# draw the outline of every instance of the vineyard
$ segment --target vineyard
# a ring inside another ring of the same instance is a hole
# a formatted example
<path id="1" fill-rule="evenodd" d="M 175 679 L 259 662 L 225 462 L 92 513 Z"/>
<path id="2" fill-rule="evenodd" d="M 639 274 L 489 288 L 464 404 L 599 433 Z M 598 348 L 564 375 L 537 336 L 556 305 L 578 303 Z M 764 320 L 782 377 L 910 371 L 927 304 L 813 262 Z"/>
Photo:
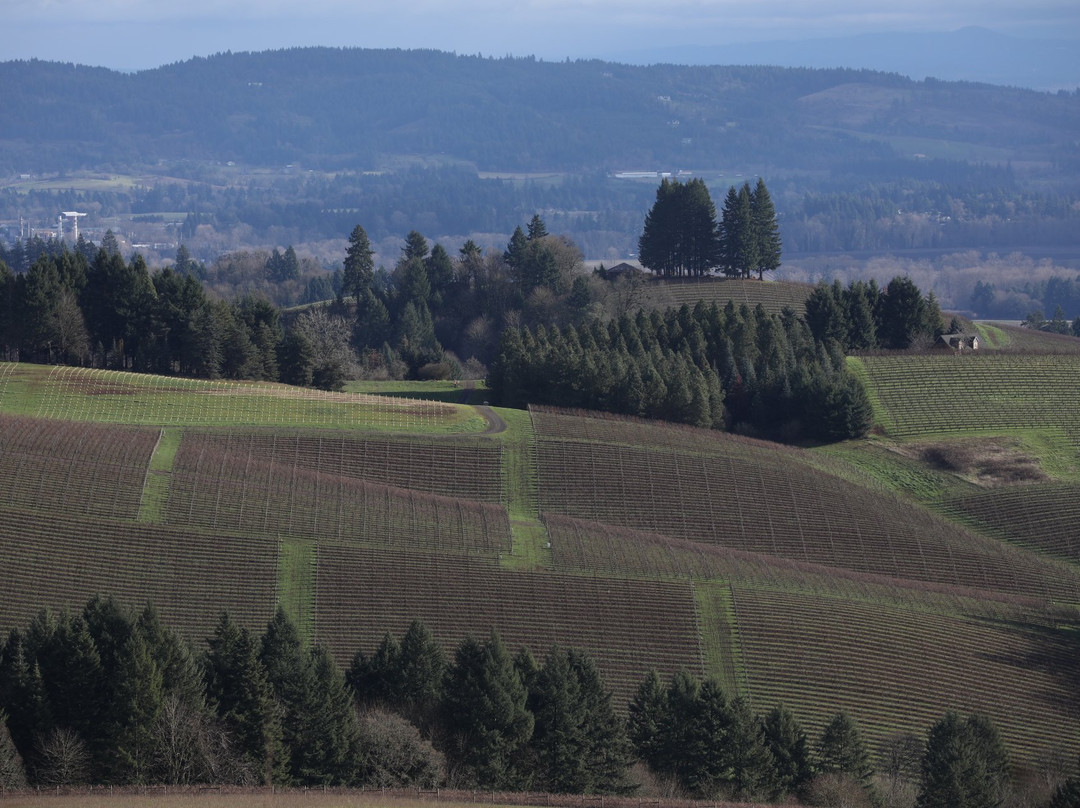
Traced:
<path id="1" fill-rule="evenodd" d="M 981 588 L 1045 598 L 1080 600 L 1080 577 L 1073 571 L 1056 567 L 956 526 L 906 501 L 822 472 L 817 466 L 801 461 L 798 450 L 769 448 L 719 434 L 701 433 L 696 450 L 613 444 L 565 437 L 558 418 L 539 416 L 537 423 L 541 507 L 548 513 L 773 556 L 875 574 L 955 586 Z"/>
<path id="2" fill-rule="evenodd" d="M 386 630 L 400 637 L 413 617 L 422 619 L 449 650 L 468 634 L 481 639 L 495 628 L 512 650 L 527 645 L 539 658 L 554 645 L 589 649 L 619 703 L 627 702 L 648 670 L 702 672 L 701 654 L 692 587 L 688 582 L 648 582 L 602 577 L 520 572 L 501 569 L 494 563 L 458 557 L 358 550 L 326 543 L 319 546 L 316 602 L 317 639 L 326 643 L 344 664 L 359 649 L 370 655 Z"/>
<path id="3" fill-rule="evenodd" d="M 659 305 L 676 307 L 686 304 L 693 306 L 699 301 L 709 304 L 714 302 L 722 308 L 730 301 L 737 307 L 744 304 L 752 309 L 760 303 L 769 313 L 780 313 L 786 306 L 800 313 L 804 310 L 806 301 L 813 289 L 812 285 L 794 282 L 762 281 L 750 279 L 709 278 L 705 279 L 669 280 L 659 281 L 650 287 L 650 295 Z"/>
<path id="4" fill-rule="evenodd" d="M 961 517 L 970 519 L 985 532 L 996 533 L 1062 560 L 1080 563 L 1080 488 L 1071 484 L 1050 484 L 1034 486 L 1025 486 L 1010 490 L 994 490 L 946 500 L 945 508 Z"/>
<path id="5" fill-rule="evenodd" d="M 923 435 L 1041 429 L 1064 433 L 1073 449 L 1080 447 L 1080 429 L 1077 418 L 1080 413 L 1080 356 L 1064 354 L 1001 354 L 870 356 L 851 361 L 864 367 L 874 395 L 884 410 L 876 419 L 888 423 L 888 434 L 899 439 Z"/>
<path id="6" fill-rule="evenodd" d="M 1002 355 L 866 357 L 852 365 L 870 380 L 887 436 L 809 451 L 711 431 L 613 416 L 548 409 L 500 412 L 498 430 L 486 408 L 363 393 L 330 394 L 270 385 L 195 381 L 93 370 L 0 364 L 0 557 L 6 586 L 0 593 L 0 631 L 24 624 L 41 608 L 78 608 L 98 592 L 138 607 L 149 600 L 200 649 L 224 609 L 245 626 L 259 629 L 281 603 L 309 641 L 326 643 L 341 665 L 420 617 L 448 651 L 464 637 L 498 630 L 513 651 L 524 644 L 540 657 L 554 644 L 588 649 L 622 708 L 648 670 L 712 675 L 763 712 L 782 701 L 815 732 L 841 707 L 852 713 L 874 744 L 897 730 L 920 733 L 947 708 L 990 714 L 1021 765 L 1080 752 L 1080 708 L 1071 686 L 1080 674 L 1080 579 L 1075 476 L 1076 446 L 1065 441 L 1076 412 L 1079 357 Z M 929 447 L 972 440 L 1011 456 L 1030 456 L 1038 474 L 1025 484 L 986 488 L 923 461 Z M 453 397 L 444 385 L 431 396 Z"/>
<path id="7" fill-rule="evenodd" d="M 278 544 L 254 537 L 211 535 L 127 522 L 77 519 L 3 508 L 0 512 L 0 558 L 4 559 L 4 586 L 0 588 L 0 613 L 4 629 L 25 625 L 40 609 L 80 609 L 93 594 L 111 594 L 136 608 L 153 601 L 166 621 L 198 642 L 209 635 L 223 609 L 240 623 L 252 628 L 263 627 L 273 611 L 277 585 Z"/>
<path id="8" fill-rule="evenodd" d="M 502 503 L 499 447 L 453 442 L 410 443 L 359 439 L 354 436 L 259 433 L 189 433 L 185 435 L 175 460 L 165 514 L 167 524 L 211 530 L 245 531 L 267 536 L 358 541 L 397 547 L 422 547 L 487 552 L 510 550 L 510 524 Z"/>
<path id="9" fill-rule="evenodd" d="M 820 726 L 824 706 L 842 706 L 854 714 L 874 742 L 898 730 L 919 734 L 940 715 L 943 704 L 963 713 L 979 712 L 992 716 L 1016 758 L 1031 760 L 1047 753 L 1047 738 L 1053 738 L 1060 748 L 1075 748 L 1080 741 L 1080 717 L 1074 695 L 1080 668 L 1074 631 L 1049 628 L 1040 624 L 934 614 L 877 603 L 865 603 L 839 598 L 735 587 L 735 599 L 750 692 L 756 705 L 784 701 L 810 726 Z"/>

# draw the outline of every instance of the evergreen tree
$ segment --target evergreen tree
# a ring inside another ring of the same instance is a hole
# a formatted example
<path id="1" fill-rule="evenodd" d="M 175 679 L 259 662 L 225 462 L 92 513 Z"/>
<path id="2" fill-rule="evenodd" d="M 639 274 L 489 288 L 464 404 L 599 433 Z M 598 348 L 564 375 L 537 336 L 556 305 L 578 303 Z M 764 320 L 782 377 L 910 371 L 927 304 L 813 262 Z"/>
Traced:
<path id="1" fill-rule="evenodd" d="M 353 700 L 343 675 L 325 647 L 318 646 L 311 650 L 308 667 L 311 672 L 311 684 L 304 706 L 302 719 L 305 730 L 303 744 L 294 751 L 294 775 L 299 782 L 312 785 L 348 785 L 357 777 L 360 764 L 360 738 L 355 716 Z"/>
<path id="2" fill-rule="evenodd" d="M 655 670 L 650 670 L 639 686 L 634 698 L 629 705 L 628 734 L 638 757 L 653 771 L 660 772 L 663 766 L 663 756 L 662 731 L 666 701 L 666 693 L 659 676 Z"/>
<path id="3" fill-rule="evenodd" d="M 781 794 L 798 794 L 809 782 L 813 774 L 807 736 L 793 714 L 783 706 L 778 706 L 769 712 L 764 720 L 765 739 L 772 754 L 778 781 L 778 787 Z"/>
<path id="4" fill-rule="evenodd" d="M 883 294 L 880 309 L 878 333 L 880 342 L 888 349 L 905 349 L 911 347 L 927 329 L 927 308 L 919 289 L 909 278 L 897 277 L 891 281 Z"/>
<path id="5" fill-rule="evenodd" d="M 846 712 L 842 711 L 833 717 L 823 730 L 818 749 L 819 771 L 824 774 L 847 774 L 864 786 L 868 786 L 873 771 L 869 761 L 869 755 L 854 721 Z"/>
<path id="6" fill-rule="evenodd" d="M 459 769 L 461 782 L 492 789 L 515 789 L 523 784 L 523 775 L 515 763 L 533 734 L 533 718 L 526 707 L 527 694 L 506 647 L 494 632 L 485 644 L 468 637 L 458 647 L 448 675 L 444 706 L 447 725 L 454 736 L 451 750 Z"/>
<path id="7" fill-rule="evenodd" d="M 309 655 L 304 648 L 295 625 L 289 619 L 280 605 L 261 638 L 259 660 L 265 670 L 268 681 L 281 708 L 281 724 L 284 753 L 288 756 L 291 778 L 294 783 L 306 784 L 311 773 L 303 758 L 312 742 L 309 736 L 313 729 L 308 712 L 313 698 L 314 676 Z"/>
<path id="8" fill-rule="evenodd" d="M 597 670 L 590 658 L 582 653 L 554 648 L 535 676 L 530 690 L 529 705 L 536 719 L 531 746 L 536 753 L 538 785 L 541 789 L 562 793 L 613 793 L 625 789 L 625 773 L 629 760 L 629 746 L 622 723 L 614 713 L 609 692 L 605 690 Z"/>
<path id="9" fill-rule="evenodd" d="M 205 657 L 206 690 L 208 699 L 221 719 L 234 735 L 239 749 L 256 781 L 266 784 L 282 781 L 287 775 L 287 760 L 282 744 L 281 709 L 276 699 L 265 668 L 260 661 L 258 644 L 245 629 L 239 627 L 224 613 L 209 641 L 209 649 Z"/>
<path id="10" fill-rule="evenodd" d="M 358 302 L 365 292 L 370 290 L 374 281 L 374 253 L 365 229 L 358 223 L 351 232 L 344 262 L 341 294 L 355 296 Z"/>
<path id="11" fill-rule="evenodd" d="M 762 273 L 776 270 L 780 267 L 782 248 L 775 208 L 763 179 L 759 178 L 751 197 L 751 210 L 757 247 L 757 263 L 756 268 L 760 279 L 764 278 Z"/>
<path id="12" fill-rule="evenodd" d="M 731 702 L 730 711 L 731 718 L 726 739 L 726 750 L 730 760 L 732 792 L 737 799 L 747 800 L 772 799 L 779 791 L 776 763 L 765 734 L 765 728 L 759 717 L 752 712 L 748 703 L 743 698 L 736 698 Z"/>
<path id="13" fill-rule="evenodd" d="M 722 212 L 719 227 L 719 245 L 722 269 L 727 275 L 735 277 L 750 277 L 750 273 L 758 268 L 760 249 L 758 228 L 754 218 L 753 197 L 749 184 L 745 183 L 740 189 L 736 190 L 734 186 L 729 189 Z"/>
<path id="14" fill-rule="evenodd" d="M 448 665 L 445 654 L 423 621 L 413 620 L 401 640 L 396 675 L 398 683 L 395 689 L 398 700 L 397 709 L 425 734 L 429 736 L 437 717 L 437 713 L 444 696 L 444 681 Z"/>
<path id="15" fill-rule="evenodd" d="M 534 214 L 527 227 L 528 232 L 527 237 L 530 241 L 540 239 L 548 235 L 546 224 L 539 214 Z"/>
<path id="16" fill-rule="evenodd" d="M 704 275 L 719 264 L 719 247 L 715 206 L 703 180 L 693 179 L 684 184 L 664 178 L 657 190 L 655 202 L 646 217 L 638 244 L 640 260 L 645 267 L 665 276 Z"/>
<path id="17" fill-rule="evenodd" d="M 152 781 L 156 755 L 156 731 L 164 706 L 166 697 L 162 673 L 141 633 L 132 633 L 127 642 L 118 679 L 115 711 L 121 718 L 119 730 L 112 742 L 123 780 L 140 784 Z"/>
<path id="18" fill-rule="evenodd" d="M 422 262 L 427 258 L 429 249 L 426 238 L 416 230 L 412 230 L 407 234 L 404 245 L 401 251 L 401 261 L 405 263 L 414 260 L 418 260 Z"/>
<path id="19" fill-rule="evenodd" d="M 995 808 L 1004 802 L 1008 762 L 999 738 L 992 724 L 985 717 L 971 716 L 966 721 L 950 710 L 930 729 L 922 762 L 922 777 L 918 799 L 918 808 Z"/>

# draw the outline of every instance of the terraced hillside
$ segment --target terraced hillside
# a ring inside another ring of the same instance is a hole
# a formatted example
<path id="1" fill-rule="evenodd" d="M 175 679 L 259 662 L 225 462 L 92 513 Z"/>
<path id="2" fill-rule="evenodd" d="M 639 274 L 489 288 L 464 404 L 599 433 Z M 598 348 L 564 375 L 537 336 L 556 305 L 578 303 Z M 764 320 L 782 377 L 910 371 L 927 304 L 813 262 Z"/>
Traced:
<path id="1" fill-rule="evenodd" d="M 249 627 L 261 627 L 280 601 L 313 641 L 326 642 L 341 663 L 421 617 L 449 649 L 464 636 L 498 630 L 514 648 L 524 643 L 541 655 L 553 643 L 589 649 L 622 704 L 649 668 L 714 675 L 762 712 L 783 701 L 815 732 L 841 707 L 853 713 L 873 745 L 896 731 L 920 733 L 947 708 L 989 713 L 1021 765 L 1080 752 L 1080 616 L 1080 578 L 1075 543 L 1013 529 L 1032 520 L 1025 498 L 981 499 L 979 486 L 917 461 L 918 452 L 885 438 L 809 452 L 698 429 L 560 411 L 513 412 L 375 396 L 310 394 L 275 385 L 226 385 L 83 370 L 0 365 L 0 573 L 11 584 L 0 593 L 0 630 L 24 624 L 39 607 L 77 608 L 95 593 L 110 593 L 137 605 L 151 598 L 166 619 L 200 642 L 224 608 Z M 877 399 L 883 419 L 904 407 L 901 385 Z M 1053 469 L 1040 486 L 1064 496 L 1077 482 Z M 898 469 L 934 483 L 908 489 L 895 483 Z M 1048 508 L 1045 524 L 1068 525 L 1072 511 Z M 869 358 L 861 369 L 873 383 L 882 367 Z M 941 439 L 930 420 L 918 440 Z M 1046 427 L 1065 435 L 1065 417 Z M 1069 384 L 1064 370 L 1046 384 Z"/>

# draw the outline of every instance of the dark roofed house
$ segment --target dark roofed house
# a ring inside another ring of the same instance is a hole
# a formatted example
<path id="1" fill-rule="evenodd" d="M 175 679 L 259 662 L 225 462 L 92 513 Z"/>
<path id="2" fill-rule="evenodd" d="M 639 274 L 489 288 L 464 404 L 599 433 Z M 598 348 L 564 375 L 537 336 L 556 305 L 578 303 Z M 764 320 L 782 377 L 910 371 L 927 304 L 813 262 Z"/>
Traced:
<path id="1" fill-rule="evenodd" d="M 977 334 L 944 334 L 939 337 L 935 344 L 935 348 L 943 350 L 950 350 L 956 353 L 961 353 L 977 351 L 979 348 L 979 338 Z"/>

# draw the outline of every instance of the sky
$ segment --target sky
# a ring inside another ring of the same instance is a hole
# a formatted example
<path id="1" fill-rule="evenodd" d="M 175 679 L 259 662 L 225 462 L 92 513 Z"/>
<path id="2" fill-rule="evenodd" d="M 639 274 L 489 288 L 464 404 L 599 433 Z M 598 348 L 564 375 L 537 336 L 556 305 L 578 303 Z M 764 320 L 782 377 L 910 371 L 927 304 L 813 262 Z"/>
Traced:
<path id="1" fill-rule="evenodd" d="M 973 25 L 1016 36 L 1080 39 L 1080 4 L 1075 0 L 745 0 L 363 0 L 0 0 L 0 60 L 37 58 L 128 70 L 143 69 L 225 51 L 261 50 L 313 45 L 383 48 L 432 48 L 466 54 L 533 56 L 550 60 L 569 58 L 613 58 L 647 48 L 711 46 L 751 41 L 786 40 L 886 32 L 946 32 Z"/>

